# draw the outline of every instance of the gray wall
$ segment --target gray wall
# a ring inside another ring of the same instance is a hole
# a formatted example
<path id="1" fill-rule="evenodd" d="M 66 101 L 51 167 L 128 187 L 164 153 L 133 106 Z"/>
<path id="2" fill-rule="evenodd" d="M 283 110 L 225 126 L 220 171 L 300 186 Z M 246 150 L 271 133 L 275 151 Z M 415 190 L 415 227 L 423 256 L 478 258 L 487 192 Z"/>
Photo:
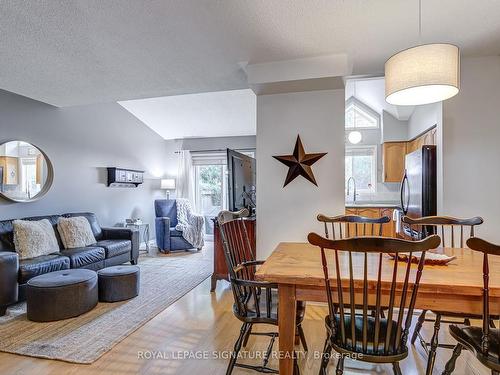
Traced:
<path id="1" fill-rule="evenodd" d="M 47 195 L 38 201 L 30 203 L 8 203 L 0 198 L 0 219 L 18 218 L 29 216 L 62 213 L 72 211 L 91 211 L 97 214 L 101 225 L 109 226 L 130 217 L 140 217 L 151 224 L 154 220 L 153 200 L 157 197 L 163 197 L 163 192 L 159 190 L 159 178 L 166 173 L 164 163 L 166 155 L 165 141 L 116 103 L 76 107 L 58 108 L 4 91 L 0 91 L 0 143 L 9 140 L 22 140 L 32 143 L 45 151 L 53 163 L 55 174 L 54 183 Z M 107 188 L 106 183 L 108 166 L 145 170 L 145 183 L 137 188 Z"/>
<path id="2" fill-rule="evenodd" d="M 500 182 L 500 105 L 500 56 L 477 58 L 464 58 L 461 63 L 461 89 L 458 95 L 443 103 L 444 131 L 443 135 L 444 213 L 464 217 L 479 215 L 486 221 L 475 234 L 490 241 L 500 243 L 500 199 L 498 199 Z"/>

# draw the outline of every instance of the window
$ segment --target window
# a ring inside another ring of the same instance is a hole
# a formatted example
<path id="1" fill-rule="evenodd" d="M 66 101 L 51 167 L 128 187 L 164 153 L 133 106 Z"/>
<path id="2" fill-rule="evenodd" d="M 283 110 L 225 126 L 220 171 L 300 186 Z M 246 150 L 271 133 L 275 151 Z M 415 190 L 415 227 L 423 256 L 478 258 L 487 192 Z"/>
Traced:
<path id="1" fill-rule="evenodd" d="M 214 230 L 212 218 L 216 217 L 220 211 L 228 209 L 228 183 L 227 160 L 227 155 L 225 151 L 220 151 L 198 152 L 194 151 L 192 154 L 192 162 L 194 170 L 196 210 L 204 216 L 205 220 L 205 235 L 209 240 Z M 236 150 L 254 158 L 255 152 L 246 150 Z"/>
<path id="2" fill-rule="evenodd" d="M 358 193 L 370 193 L 376 191 L 376 173 L 377 169 L 376 146 L 368 146 L 366 147 L 346 147 L 345 162 L 345 185 L 347 191 L 347 182 L 352 176 L 355 180 L 356 186 Z"/>
<path id="3" fill-rule="evenodd" d="M 205 236 L 213 236 L 214 228 L 212 218 L 216 217 L 220 211 L 227 208 L 227 176 L 226 157 L 225 153 L 219 152 L 213 153 L 193 153 L 193 162 L 195 182 L 195 190 L 196 210 L 204 216 L 205 222 Z"/>
<path id="4" fill-rule="evenodd" d="M 352 97 L 346 101 L 345 124 L 346 129 L 374 129 L 379 128 L 380 119 L 380 115 L 375 111 L 366 105 L 355 98 Z"/>

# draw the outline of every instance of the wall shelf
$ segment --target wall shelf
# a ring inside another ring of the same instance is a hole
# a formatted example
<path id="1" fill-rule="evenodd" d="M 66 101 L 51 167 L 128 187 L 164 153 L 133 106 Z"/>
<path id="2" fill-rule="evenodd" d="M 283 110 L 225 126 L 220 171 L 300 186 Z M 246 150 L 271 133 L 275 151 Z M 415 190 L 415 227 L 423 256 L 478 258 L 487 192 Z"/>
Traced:
<path id="1" fill-rule="evenodd" d="M 136 187 L 143 183 L 144 179 L 144 171 L 138 170 L 128 169 L 113 167 L 108 167 L 108 184 L 107 182 L 108 187 Z"/>

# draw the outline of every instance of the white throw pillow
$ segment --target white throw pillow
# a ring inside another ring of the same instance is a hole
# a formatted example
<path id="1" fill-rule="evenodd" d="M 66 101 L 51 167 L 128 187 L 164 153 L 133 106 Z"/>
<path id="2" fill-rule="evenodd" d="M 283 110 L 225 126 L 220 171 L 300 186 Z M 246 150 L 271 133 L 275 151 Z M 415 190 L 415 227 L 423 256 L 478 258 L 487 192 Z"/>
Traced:
<path id="1" fill-rule="evenodd" d="M 60 250 L 55 234 L 54 230 L 49 220 L 45 219 L 39 221 L 19 220 L 13 220 L 15 250 L 19 255 L 19 259 L 29 259 L 57 252 Z"/>
<path id="2" fill-rule="evenodd" d="M 58 224 L 57 228 L 64 246 L 67 249 L 89 246 L 97 242 L 91 229 L 89 221 L 85 217 L 80 216 L 74 217 L 67 218 L 63 217 L 59 218 Z"/>

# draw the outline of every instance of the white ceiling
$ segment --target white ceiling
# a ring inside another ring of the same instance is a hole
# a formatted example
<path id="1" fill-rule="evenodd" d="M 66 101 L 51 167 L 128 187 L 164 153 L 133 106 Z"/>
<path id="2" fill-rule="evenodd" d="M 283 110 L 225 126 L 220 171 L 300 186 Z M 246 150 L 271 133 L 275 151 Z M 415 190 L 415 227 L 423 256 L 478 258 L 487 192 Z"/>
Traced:
<path id="1" fill-rule="evenodd" d="M 500 55 L 500 0 L 423 0 L 423 35 L 418 39 L 418 0 L 297 0 L 293 1 L 245 0 L 153 0 L 149 1 L 95 0 L 46 0 L 34 1 L 2 0 L 0 4 L 0 87 L 53 105 L 64 106 L 181 94 L 247 88 L 246 78 L 240 67 L 241 62 L 257 63 L 293 59 L 326 54 L 347 53 L 353 64 L 355 74 L 383 72 L 383 62 L 395 52 L 418 43 L 433 42 L 451 42 L 460 45 L 464 55 Z"/>
<path id="2" fill-rule="evenodd" d="M 414 106 L 397 106 L 387 103 L 385 99 L 385 80 L 382 76 L 381 78 L 377 78 L 354 80 L 348 80 L 346 84 L 346 100 L 353 96 L 380 114 L 384 110 L 399 120 L 408 120 L 415 108 Z"/>
<path id="3" fill-rule="evenodd" d="M 230 91 L 182 95 L 118 102 L 127 110 L 165 139 L 176 139 L 194 137 L 212 137 L 256 135 L 256 97 L 252 90 L 248 89 Z"/>

